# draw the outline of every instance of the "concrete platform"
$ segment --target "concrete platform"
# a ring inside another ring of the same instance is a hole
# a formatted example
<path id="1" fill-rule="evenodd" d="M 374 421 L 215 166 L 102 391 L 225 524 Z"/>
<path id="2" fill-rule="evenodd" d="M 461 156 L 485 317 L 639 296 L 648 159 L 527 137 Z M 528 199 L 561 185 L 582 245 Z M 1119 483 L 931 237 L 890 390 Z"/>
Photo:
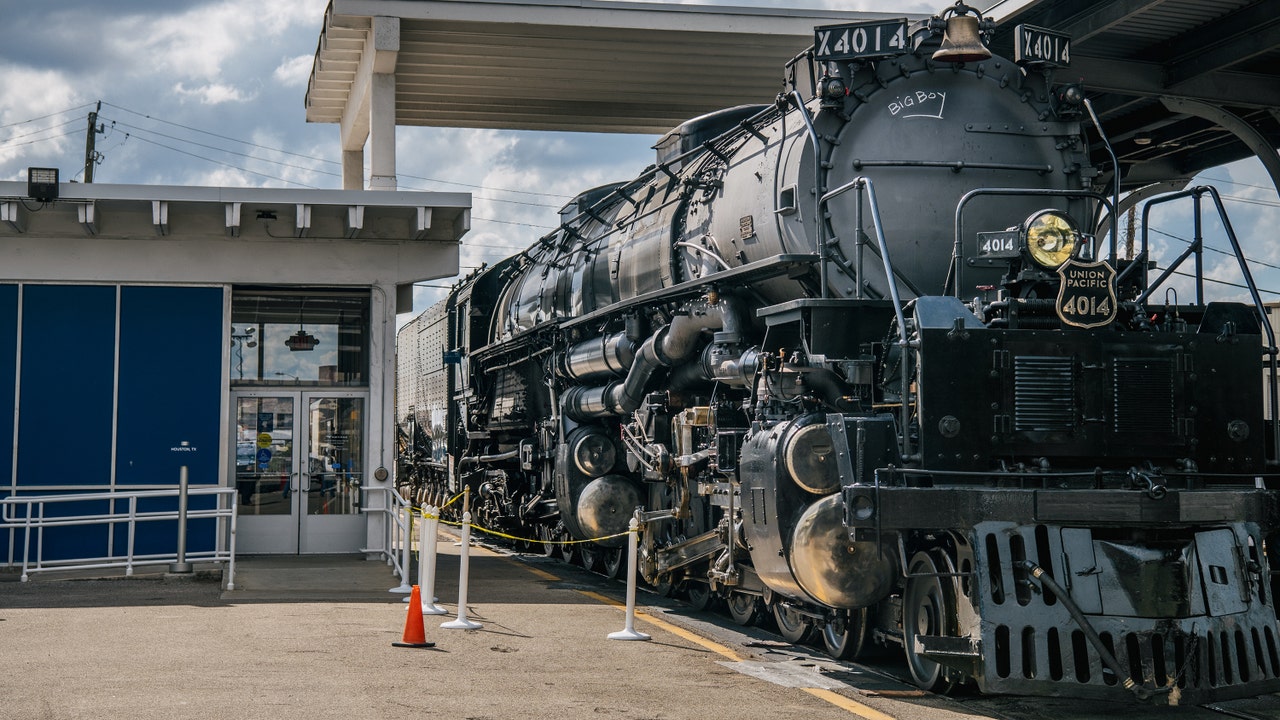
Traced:
<path id="1" fill-rule="evenodd" d="M 165 718 L 468 718 L 476 720 L 583 719 L 682 720 L 688 718 L 847 720 L 1015 720 L 1050 717 L 1077 720 L 1123 711 L 1132 720 L 1222 718 L 1222 711 L 1208 708 L 1147 709 L 1046 698 L 940 697 L 921 692 L 901 681 L 901 660 L 892 653 L 871 664 L 836 663 L 812 648 L 792 646 L 762 628 L 743 628 L 716 614 L 695 611 L 679 602 L 641 591 L 636 627 L 653 639 L 639 642 L 608 640 L 607 634 L 623 629 L 625 585 L 547 558 L 472 548 L 468 617 L 484 626 L 475 630 L 443 630 L 439 624 L 456 617 L 458 550 L 443 533 L 436 594 L 450 615 L 424 617 L 425 634 L 434 649 L 393 648 L 405 633 L 406 607 L 388 564 L 358 556 L 248 557 L 237 562 L 236 590 L 226 591 L 218 571 L 176 577 L 158 570 L 127 579 L 40 575 L 25 584 L 0 576 L 0 718 Z M 1223 704 L 1234 718 L 1280 720 L 1280 699 L 1269 697 Z"/>

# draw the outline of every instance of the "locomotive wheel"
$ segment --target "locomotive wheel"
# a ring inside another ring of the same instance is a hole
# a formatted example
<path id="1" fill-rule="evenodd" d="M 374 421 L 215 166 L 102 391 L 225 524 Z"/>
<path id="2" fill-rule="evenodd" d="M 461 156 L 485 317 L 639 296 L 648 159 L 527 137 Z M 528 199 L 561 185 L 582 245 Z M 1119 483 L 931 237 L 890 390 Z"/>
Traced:
<path id="1" fill-rule="evenodd" d="M 603 549 L 591 543 L 585 543 L 578 546 L 582 565 L 587 570 L 593 572 L 601 572 L 604 564 Z"/>
<path id="2" fill-rule="evenodd" d="M 941 572 L 954 572 L 949 561 L 943 560 L 941 569 L 935 558 L 927 552 L 918 552 L 910 561 L 906 586 L 903 598 L 902 618 L 904 647 L 908 667 L 915 682 L 921 689 L 942 694 L 950 692 L 956 685 L 954 672 L 935 661 L 917 654 L 914 649 L 916 636 L 943 636 L 955 634 L 955 595 L 951 579 L 937 576 Z"/>
<path id="3" fill-rule="evenodd" d="M 562 532 L 557 539 L 564 543 L 559 546 L 561 558 L 567 563 L 572 564 L 576 564 L 580 557 L 581 545 L 574 542 L 573 536 L 567 532 Z"/>
<path id="4" fill-rule="evenodd" d="M 684 593 L 689 604 L 693 609 L 701 611 L 708 609 L 712 602 L 712 594 L 709 585 L 703 582 L 691 581 L 684 582 Z"/>
<path id="5" fill-rule="evenodd" d="M 759 596 L 740 592 L 732 592 L 729 597 L 727 602 L 730 616 L 735 623 L 745 626 L 749 626 L 757 623 L 763 614 L 763 603 Z"/>
<path id="6" fill-rule="evenodd" d="M 867 607 L 855 610 L 842 612 L 834 619 L 824 624 L 820 630 L 824 649 L 830 657 L 840 660 L 854 660 L 862 655 L 867 637 L 868 615 Z"/>
<path id="7" fill-rule="evenodd" d="M 616 579 L 620 577 L 626 564 L 625 559 L 625 550 L 622 548 L 602 548 L 603 557 L 602 568 L 602 573 L 610 579 Z"/>
<path id="8" fill-rule="evenodd" d="M 807 617 L 782 603 L 778 602 L 772 606 L 772 613 L 781 637 L 788 642 L 795 644 L 803 644 L 813 635 L 814 625 Z"/>
<path id="9" fill-rule="evenodd" d="M 541 541 L 541 550 L 544 556 L 549 557 L 553 557 L 557 555 L 559 551 L 559 546 L 555 543 L 556 539 L 552 529 L 546 525 L 540 525 L 538 528 L 538 534 Z"/>

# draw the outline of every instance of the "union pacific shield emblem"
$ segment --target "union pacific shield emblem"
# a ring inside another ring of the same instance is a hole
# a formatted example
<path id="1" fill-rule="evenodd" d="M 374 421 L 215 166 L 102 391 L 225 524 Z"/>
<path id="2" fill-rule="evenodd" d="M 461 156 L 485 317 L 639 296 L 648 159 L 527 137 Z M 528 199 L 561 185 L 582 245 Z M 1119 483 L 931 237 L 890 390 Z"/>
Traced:
<path id="1" fill-rule="evenodd" d="M 1077 328 L 1092 328 L 1107 325 L 1115 319 L 1117 312 L 1117 301 L 1115 293 L 1115 270 L 1104 261 L 1092 263 L 1082 263 L 1072 259 L 1060 266 L 1057 271 L 1061 281 L 1056 303 L 1057 314 L 1063 323 Z"/>

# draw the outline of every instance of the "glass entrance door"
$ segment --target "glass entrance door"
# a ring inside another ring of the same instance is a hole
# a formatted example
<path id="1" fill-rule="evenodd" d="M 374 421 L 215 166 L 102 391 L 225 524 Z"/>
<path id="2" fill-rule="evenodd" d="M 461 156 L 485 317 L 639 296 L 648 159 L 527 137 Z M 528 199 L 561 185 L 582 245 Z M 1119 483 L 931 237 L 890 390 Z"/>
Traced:
<path id="1" fill-rule="evenodd" d="M 235 482 L 239 506 L 237 550 L 246 553 L 333 553 L 358 551 L 365 541 L 365 520 L 361 512 L 361 491 L 365 461 L 364 434 L 364 397 L 359 393 L 234 391 Z"/>

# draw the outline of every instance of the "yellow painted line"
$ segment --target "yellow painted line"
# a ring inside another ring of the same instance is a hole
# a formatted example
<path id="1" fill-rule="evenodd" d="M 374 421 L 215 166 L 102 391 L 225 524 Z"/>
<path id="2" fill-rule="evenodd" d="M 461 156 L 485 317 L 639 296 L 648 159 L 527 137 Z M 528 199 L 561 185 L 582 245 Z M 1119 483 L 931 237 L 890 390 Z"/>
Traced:
<path id="1" fill-rule="evenodd" d="M 830 690 L 815 688 L 801 688 L 806 692 L 818 698 L 868 720 L 898 720 L 893 716 L 889 715 Z"/>
<path id="2" fill-rule="evenodd" d="M 736 662 L 741 662 L 741 658 L 729 648 L 725 646 L 700 636 L 685 629 L 640 611 L 636 611 L 635 616 L 644 620 L 668 632 L 678 636 Z M 597 601 L 620 608 L 625 610 L 625 604 L 603 595 L 591 591 L 577 590 L 582 594 Z"/>
<path id="3" fill-rule="evenodd" d="M 699 646 L 716 653 L 734 662 L 743 662 L 742 658 L 728 647 L 644 612 L 636 611 L 636 617 Z M 899 720 L 891 716 L 852 699 L 829 690 L 817 688 L 800 688 L 815 697 L 867 720 Z M 591 591 L 578 589 L 579 593 L 598 602 L 625 610 L 625 604 L 607 596 Z M 548 572 L 524 563 L 518 563 L 535 576 L 551 581 L 559 581 L 561 578 Z"/>
<path id="4" fill-rule="evenodd" d="M 561 578 L 551 573 L 523 562 L 516 563 L 516 564 L 538 577 L 548 581 L 560 581 Z"/>

